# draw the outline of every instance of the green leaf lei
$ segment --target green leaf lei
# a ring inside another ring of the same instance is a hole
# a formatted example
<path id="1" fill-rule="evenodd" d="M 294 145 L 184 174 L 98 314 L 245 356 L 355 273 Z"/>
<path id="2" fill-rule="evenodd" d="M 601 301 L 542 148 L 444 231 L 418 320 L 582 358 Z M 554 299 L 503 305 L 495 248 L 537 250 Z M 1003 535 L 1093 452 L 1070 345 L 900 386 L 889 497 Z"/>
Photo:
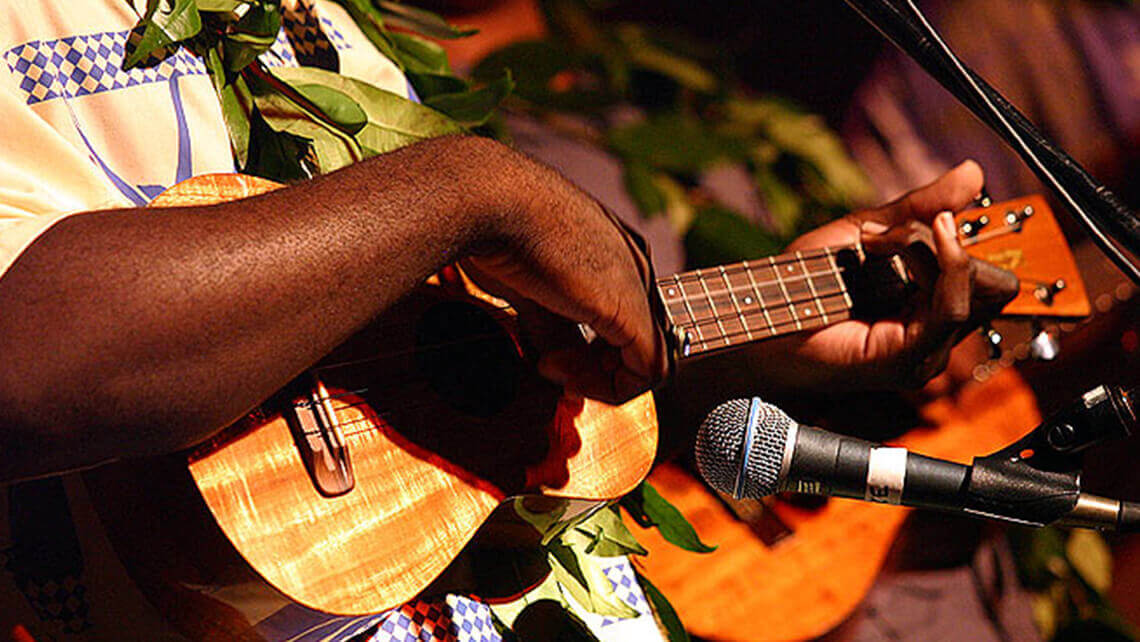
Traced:
<path id="1" fill-rule="evenodd" d="M 305 179 L 426 138 L 469 131 L 484 125 L 514 85 L 508 71 L 479 87 L 453 75 L 442 47 L 416 33 L 438 38 L 462 37 L 473 32 L 455 28 L 433 13 L 384 0 L 333 0 L 345 8 L 373 44 L 405 73 L 423 104 L 330 71 L 312 67 L 268 69 L 258 58 L 274 43 L 283 21 L 281 0 L 148 0 L 147 10 L 135 30 L 142 35 L 129 41 L 124 69 L 156 63 L 181 46 L 201 57 L 218 95 L 236 163 L 242 172 L 286 182 Z M 406 31 L 390 32 L 389 25 Z"/>

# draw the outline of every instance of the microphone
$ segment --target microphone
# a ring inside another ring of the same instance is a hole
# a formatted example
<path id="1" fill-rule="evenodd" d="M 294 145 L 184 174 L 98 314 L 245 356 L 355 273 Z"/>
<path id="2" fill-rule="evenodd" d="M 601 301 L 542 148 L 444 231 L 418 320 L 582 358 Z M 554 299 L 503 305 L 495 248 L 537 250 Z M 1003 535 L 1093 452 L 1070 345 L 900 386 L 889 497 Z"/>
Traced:
<path id="1" fill-rule="evenodd" d="M 868 501 L 963 513 L 1033 526 L 1052 524 L 1121 531 L 1140 530 L 1140 505 L 1081 493 L 1078 472 L 1058 465 L 1095 441 L 1081 441 L 1082 429 L 1094 429 L 1098 440 L 1113 432 L 1126 434 L 1136 421 L 1127 392 L 1100 386 L 1057 414 L 1017 443 L 966 465 L 930 457 L 797 423 L 780 409 L 757 398 L 730 400 L 712 411 L 699 430 L 696 443 L 696 463 L 701 474 L 711 486 L 738 499 L 761 497 L 783 491 L 859 499 Z M 1064 457 L 1054 457 L 1045 444 L 1052 436 Z M 1039 445 L 1037 452 L 1027 444 Z"/>

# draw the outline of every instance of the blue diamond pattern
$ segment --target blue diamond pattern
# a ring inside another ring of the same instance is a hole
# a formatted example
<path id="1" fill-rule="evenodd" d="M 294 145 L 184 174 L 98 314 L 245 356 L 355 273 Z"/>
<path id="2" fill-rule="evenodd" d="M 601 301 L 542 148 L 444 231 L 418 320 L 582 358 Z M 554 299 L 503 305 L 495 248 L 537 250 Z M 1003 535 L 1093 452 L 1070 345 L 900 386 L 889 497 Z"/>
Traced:
<path id="1" fill-rule="evenodd" d="M 433 641 L 450 642 L 503 642 L 495 630 L 490 609 L 487 605 L 462 596 L 449 595 L 435 600 L 416 600 L 383 615 L 384 619 L 377 632 L 368 642 L 429 642 Z"/>
<path id="2" fill-rule="evenodd" d="M 603 568 L 603 572 L 609 581 L 618 598 L 642 615 L 647 615 L 651 613 L 648 602 L 636 580 L 632 566 L 626 558 L 614 558 L 615 562 Z M 620 621 L 617 617 L 604 617 L 600 626 L 605 627 Z"/>
<path id="3" fill-rule="evenodd" d="M 59 40 L 32 41 L 10 48 L 0 56 L 20 81 L 18 86 L 24 93 L 28 105 L 58 98 L 73 98 L 150 83 L 165 82 L 176 76 L 203 75 L 207 72 L 201 60 L 184 49 L 163 52 L 158 56 L 153 56 L 141 66 L 126 72 L 121 68 L 128 39 L 138 39 L 142 34 L 125 31 L 70 36 Z M 297 50 L 303 47 L 347 49 L 351 47 L 342 33 L 327 18 L 314 16 L 312 9 L 302 1 L 295 12 L 287 12 L 282 30 L 271 48 L 261 59 L 268 67 L 297 66 Z"/>

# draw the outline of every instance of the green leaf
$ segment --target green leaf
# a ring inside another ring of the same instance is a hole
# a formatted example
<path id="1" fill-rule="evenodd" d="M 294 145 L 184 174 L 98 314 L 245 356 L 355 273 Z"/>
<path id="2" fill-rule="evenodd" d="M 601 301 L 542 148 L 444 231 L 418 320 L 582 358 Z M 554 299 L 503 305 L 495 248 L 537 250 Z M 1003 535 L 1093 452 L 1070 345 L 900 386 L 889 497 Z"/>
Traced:
<path id="1" fill-rule="evenodd" d="M 561 540 L 577 552 L 600 557 L 614 557 L 634 554 L 643 555 L 649 554 L 637 541 L 621 519 L 620 513 L 615 505 L 598 511 L 563 534 Z"/>
<path id="2" fill-rule="evenodd" d="M 1042 589 L 1049 586 L 1059 577 L 1057 563 L 1065 558 L 1065 537 L 1063 531 L 1056 528 L 1048 527 L 1040 529 L 1012 528 L 1008 529 L 1008 536 L 1021 579 L 1029 588 Z"/>
<path id="3" fill-rule="evenodd" d="M 421 101 L 439 94 L 461 93 L 469 90 L 469 83 L 462 79 L 455 76 L 444 74 L 435 74 L 408 72 L 407 75 Z"/>
<path id="4" fill-rule="evenodd" d="M 292 85 L 303 84 L 319 84 L 343 93 L 361 107 L 367 115 L 368 122 L 355 137 L 369 155 L 382 154 L 418 141 L 445 135 L 463 133 L 465 128 L 448 117 L 428 107 L 417 104 L 398 95 L 378 88 L 362 81 L 317 68 L 299 67 L 295 68 L 282 68 L 274 70 L 275 75 Z"/>
<path id="5" fill-rule="evenodd" d="M 356 134 L 368 124 L 368 116 L 360 105 L 346 94 L 336 89 L 324 85 L 309 83 L 301 83 L 292 86 L 302 95 L 316 107 L 329 120 L 348 133 Z"/>
<path id="6" fill-rule="evenodd" d="M 866 201 L 874 195 L 870 181 L 849 155 L 839 137 L 829 129 L 821 117 L 806 112 L 783 100 L 771 98 L 730 100 L 725 105 L 727 120 L 739 126 L 755 129 L 764 140 L 781 152 L 795 156 L 817 172 L 823 189 L 818 195 L 827 202 L 845 205 Z"/>
<path id="7" fill-rule="evenodd" d="M 237 77 L 227 82 L 227 73 L 222 62 L 219 49 L 215 47 L 207 50 L 204 59 L 208 74 L 218 96 L 235 160 L 238 168 L 245 168 L 248 161 L 248 153 L 250 145 L 251 115 L 253 108 L 253 99 L 248 87 L 243 79 Z"/>
<path id="8" fill-rule="evenodd" d="M 666 196 L 657 185 L 654 172 L 644 163 L 636 161 L 630 161 L 625 164 L 623 175 L 624 186 L 642 214 L 647 217 L 653 217 L 664 213 L 666 206 Z"/>
<path id="9" fill-rule="evenodd" d="M 331 0 L 345 9 L 345 10 L 369 40 L 383 55 L 391 60 L 403 70 L 403 65 L 395 47 L 388 36 L 381 13 L 373 6 L 370 0 Z"/>
<path id="10" fill-rule="evenodd" d="M 690 642 L 690 638 L 687 632 L 675 610 L 664 595 L 641 573 L 636 573 L 636 577 L 653 608 L 659 620 L 666 630 L 669 642 Z"/>
<path id="11" fill-rule="evenodd" d="M 440 16 L 432 12 L 405 4 L 381 0 L 377 0 L 375 4 L 382 10 L 384 21 L 388 24 L 413 31 L 431 37 L 441 39 L 453 39 L 469 36 L 479 32 L 475 29 L 453 26 Z"/>
<path id="12" fill-rule="evenodd" d="M 513 90 L 514 84 L 508 70 L 503 77 L 478 89 L 456 93 L 434 95 L 423 99 L 424 104 L 446 114 L 457 122 L 469 127 L 476 127 L 486 123 L 506 96 Z"/>
<path id="13" fill-rule="evenodd" d="M 223 56 L 227 69 L 235 72 L 243 69 L 272 46 L 282 25 L 282 15 L 278 6 L 259 3 L 251 7 L 226 34 L 223 41 L 224 45 Z"/>
<path id="14" fill-rule="evenodd" d="M 309 141 L 302 137 L 285 132 L 275 131 L 255 112 L 251 120 L 249 151 L 248 161 L 243 172 L 281 182 L 294 182 L 307 179 L 312 177 L 304 161 L 311 149 Z"/>
<path id="15" fill-rule="evenodd" d="M 1107 544 L 1099 534 L 1088 530 L 1076 529 L 1071 532 L 1065 545 L 1066 555 L 1069 562 L 1080 578 L 1091 588 L 1101 595 L 1105 595 L 1111 587 L 1112 579 L 1112 555 Z"/>
<path id="16" fill-rule="evenodd" d="M 326 173 L 352 164 L 365 158 L 365 154 L 361 146 L 353 137 L 314 117 L 312 113 L 280 94 L 269 94 L 255 97 L 256 103 L 260 114 L 274 131 L 289 134 L 308 141 L 317 160 L 317 172 Z"/>
<path id="17" fill-rule="evenodd" d="M 746 157 L 746 149 L 739 141 L 719 135 L 696 118 L 675 113 L 654 116 L 644 121 L 610 130 L 607 141 L 611 149 L 625 158 L 665 171 L 696 174 L 718 163 L 739 160 Z"/>
<path id="18" fill-rule="evenodd" d="M 705 93 L 713 93 L 719 88 L 719 80 L 715 75 L 694 61 L 684 58 L 656 45 L 646 36 L 644 28 L 639 25 L 628 24 L 617 28 L 617 35 L 627 49 L 633 64 L 640 67 L 660 74 L 670 78 L 686 88 Z"/>
<path id="19" fill-rule="evenodd" d="M 405 70 L 416 73 L 449 74 L 451 70 L 445 50 L 438 44 L 412 34 L 392 32 L 387 35 L 392 43 Z"/>
<path id="20" fill-rule="evenodd" d="M 583 608 L 598 615 L 616 617 L 625 619 L 637 617 L 637 611 L 620 599 L 609 580 L 598 563 L 589 556 L 577 553 L 570 547 L 558 542 L 553 542 L 546 546 L 550 556 L 552 569 L 560 587 L 568 592 Z"/>
<path id="21" fill-rule="evenodd" d="M 196 4 L 199 12 L 212 12 L 231 13 L 236 10 L 239 6 L 249 4 L 250 0 L 196 0 Z"/>
<path id="22" fill-rule="evenodd" d="M 692 552 L 705 553 L 714 551 L 717 547 L 709 546 L 702 542 L 692 526 L 677 509 L 666 500 L 647 482 L 642 482 L 637 488 L 622 498 L 620 504 L 636 522 L 644 528 L 657 527 L 663 538 L 681 548 Z"/>
<path id="23" fill-rule="evenodd" d="M 134 43 L 127 42 L 127 55 L 123 63 L 123 70 L 132 69 L 160 50 L 167 48 L 176 43 L 190 39 L 200 32 L 202 25 L 201 17 L 194 0 L 148 0 L 148 9 L 139 23 L 145 27 L 141 39 Z"/>
<path id="24" fill-rule="evenodd" d="M 697 210 L 693 223 L 684 239 L 685 247 L 690 267 L 703 267 L 724 264 L 778 253 L 782 247 L 782 243 L 736 212 L 718 205 L 709 205 Z"/>

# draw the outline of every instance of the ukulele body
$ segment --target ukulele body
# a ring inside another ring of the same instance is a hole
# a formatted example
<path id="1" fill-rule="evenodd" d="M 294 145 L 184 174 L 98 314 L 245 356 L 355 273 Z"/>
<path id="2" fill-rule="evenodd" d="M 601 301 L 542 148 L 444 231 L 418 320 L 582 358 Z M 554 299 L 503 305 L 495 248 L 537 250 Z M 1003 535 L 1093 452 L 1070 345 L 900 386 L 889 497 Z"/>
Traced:
<path id="1" fill-rule="evenodd" d="M 630 492 L 647 475 L 657 448 L 653 397 L 647 393 L 619 407 L 567 395 L 535 372 L 513 312 L 504 302 L 481 291 L 459 271 L 449 267 L 244 418 L 192 452 L 188 470 L 218 526 L 240 554 L 265 580 L 296 602 L 321 611 L 342 614 L 376 613 L 414 598 L 449 565 L 493 511 L 508 497 L 531 495 L 604 502 Z M 278 185 L 239 174 L 196 177 L 165 192 L 153 206 L 204 204 L 259 194 Z"/>

